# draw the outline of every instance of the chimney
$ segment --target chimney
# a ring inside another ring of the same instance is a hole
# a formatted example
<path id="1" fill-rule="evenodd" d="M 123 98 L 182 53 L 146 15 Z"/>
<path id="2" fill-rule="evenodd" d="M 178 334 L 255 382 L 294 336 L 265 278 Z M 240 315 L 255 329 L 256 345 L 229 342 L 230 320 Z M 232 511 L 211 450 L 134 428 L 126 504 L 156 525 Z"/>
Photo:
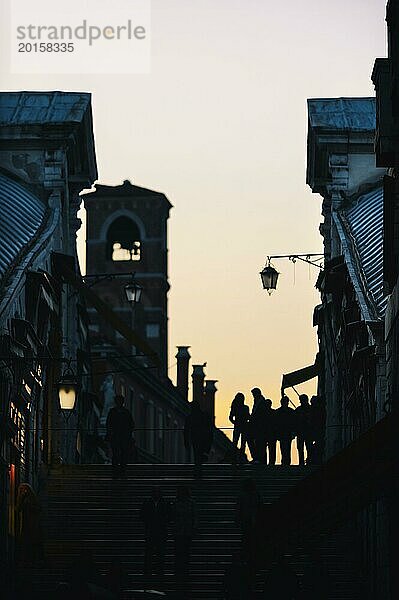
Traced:
<path id="1" fill-rule="evenodd" d="M 205 363 L 201 365 L 193 365 L 192 381 L 193 383 L 192 396 L 194 401 L 198 402 L 201 408 L 203 407 L 204 393 L 204 383 L 205 377 L 204 368 L 207 364 Z"/>
<path id="2" fill-rule="evenodd" d="M 177 363 L 177 388 L 184 399 L 188 402 L 188 391 L 189 369 L 189 362 L 191 357 L 188 350 L 191 346 L 177 346 L 178 351 L 176 355 Z"/>
<path id="3" fill-rule="evenodd" d="M 204 409 L 212 418 L 214 422 L 215 419 L 215 397 L 217 389 L 216 386 L 217 380 L 205 380 L 204 399 Z"/>

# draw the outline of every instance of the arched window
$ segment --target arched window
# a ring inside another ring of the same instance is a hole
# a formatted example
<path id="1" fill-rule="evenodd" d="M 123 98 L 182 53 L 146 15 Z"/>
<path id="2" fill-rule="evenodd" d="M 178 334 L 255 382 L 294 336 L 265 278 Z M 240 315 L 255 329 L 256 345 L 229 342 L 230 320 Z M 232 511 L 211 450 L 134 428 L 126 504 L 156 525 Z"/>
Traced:
<path id="1" fill-rule="evenodd" d="M 108 229 L 107 236 L 107 260 L 120 261 L 139 261 L 141 257 L 141 241 L 139 228 L 134 221 L 127 217 L 122 216 L 115 219 Z"/>

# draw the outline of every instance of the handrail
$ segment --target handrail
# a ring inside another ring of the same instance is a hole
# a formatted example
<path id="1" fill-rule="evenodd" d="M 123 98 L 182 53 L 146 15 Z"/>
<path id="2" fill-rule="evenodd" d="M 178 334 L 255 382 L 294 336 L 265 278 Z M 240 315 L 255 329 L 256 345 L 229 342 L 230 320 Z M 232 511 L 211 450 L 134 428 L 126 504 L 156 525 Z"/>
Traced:
<path id="1" fill-rule="evenodd" d="M 105 425 L 103 426 L 101 425 L 96 428 L 88 428 L 74 427 L 70 428 L 62 427 L 52 427 L 46 428 L 46 431 L 91 431 L 91 432 L 95 429 L 106 429 Z M 168 428 L 151 428 L 140 427 L 132 429 L 132 433 L 140 431 L 184 431 L 184 427 Z M 229 427 L 225 426 L 219 427 L 215 426 L 215 429 L 224 430 L 234 430 L 234 427 Z M 42 427 L 40 430 L 36 428 L 29 428 L 29 432 L 43 431 Z"/>

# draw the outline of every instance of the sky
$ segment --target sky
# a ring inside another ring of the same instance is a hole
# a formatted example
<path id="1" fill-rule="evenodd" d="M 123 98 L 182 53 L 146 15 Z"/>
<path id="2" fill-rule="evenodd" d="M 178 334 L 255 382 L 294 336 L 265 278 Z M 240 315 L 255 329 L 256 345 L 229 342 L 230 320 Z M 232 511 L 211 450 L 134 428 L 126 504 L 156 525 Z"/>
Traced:
<path id="1" fill-rule="evenodd" d="M 99 183 L 115 185 L 129 178 L 133 183 L 164 192 L 173 205 L 169 225 L 170 313 L 170 378 L 175 379 L 175 345 L 190 345 L 194 364 L 207 362 L 207 377 L 218 380 L 217 425 L 228 425 L 228 407 L 236 391 L 242 391 L 250 401 L 250 389 L 257 385 L 278 407 L 282 374 L 312 364 L 317 350 L 316 332 L 312 326 L 313 309 L 319 300 L 314 286 L 318 271 L 304 264 L 274 261 L 281 274 L 278 290 L 269 297 L 262 289 L 259 274 L 268 255 L 322 251 L 322 242 L 318 230 L 321 220 L 321 197 L 312 194 L 305 182 L 307 121 L 306 100 L 311 97 L 364 96 L 375 95 L 370 78 L 375 57 L 386 56 L 385 0 L 284 0 L 151 0 L 151 73 L 135 75 L 10 75 L 2 68 L 1 89 L 91 91 L 99 176 Z M 300 391 L 314 393 L 315 381 L 299 386 Z M 84 254 L 84 229 L 79 234 L 79 254 Z"/>

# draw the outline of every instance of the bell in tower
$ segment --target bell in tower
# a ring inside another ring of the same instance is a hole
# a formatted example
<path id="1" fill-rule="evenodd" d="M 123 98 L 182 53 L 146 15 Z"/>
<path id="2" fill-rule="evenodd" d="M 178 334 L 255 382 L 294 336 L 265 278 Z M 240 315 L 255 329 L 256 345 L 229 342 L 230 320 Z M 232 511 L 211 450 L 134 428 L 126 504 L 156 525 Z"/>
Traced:
<path id="1" fill-rule="evenodd" d="M 109 228 L 107 234 L 107 259 L 114 261 L 139 261 L 141 256 L 141 241 L 139 229 L 134 221 L 127 217 L 122 216 L 115 219 Z"/>

